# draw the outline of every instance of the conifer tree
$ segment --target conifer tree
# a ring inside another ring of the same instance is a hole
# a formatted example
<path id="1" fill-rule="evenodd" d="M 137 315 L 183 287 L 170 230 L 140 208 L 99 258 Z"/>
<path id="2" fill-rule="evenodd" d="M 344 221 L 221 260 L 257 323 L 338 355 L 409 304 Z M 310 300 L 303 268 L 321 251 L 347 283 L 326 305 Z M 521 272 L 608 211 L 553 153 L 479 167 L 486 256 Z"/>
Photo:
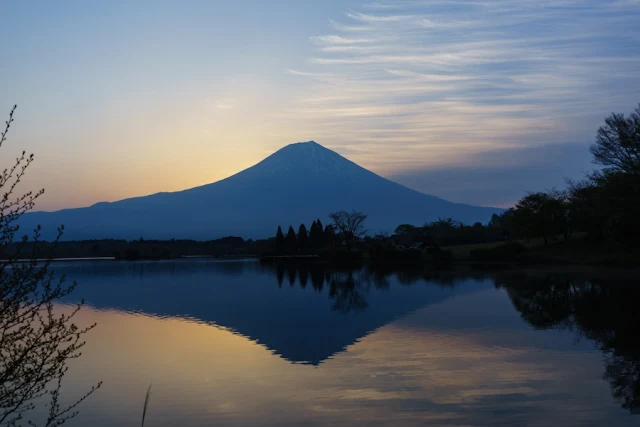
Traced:
<path id="1" fill-rule="evenodd" d="M 322 222 L 318 218 L 316 222 L 317 224 L 317 229 L 318 229 L 317 234 L 317 238 L 316 247 L 321 250 L 324 246 L 326 241 L 324 234 L 324 228 Z"/>
<path id="2" fill-rule="evenodd" d="M 296 253 L 297 247 L 297 241 L 296 234 L 291 225 L 288 230 L 288 231 L 285 242 L 286 250 L 287 254 L 292 255 Z"/>
<path id="3" fill-rule="evenodd" d="M 314 220 L 310 228 L 309 233 L 309 240 L 308 245 L 312 251 L 315 251 L 316 247 L 317 237 L 317 222 Z"/>
<path id="4" fill-rule="evenodd" d="M 324 245 L 324 232 L 323 227 L 320 220 L 315 220 L 312 225 L 309 235 L 309 246 L 315 251 L 321 249 Z"/>
<path id="5" fill-rule="evenodd" d="M 303 223 L 299 227 L 297 238 L 297 246 L 300 252 L 303 253 L 307 251 L 308 247 L 309 239 L 306 227 Z"/>
<path id="6" fill-rule="evenodd" d="M 335 228 L 330 224 L 325 227 L 323 234 L 323 244 L 329 244 L 334 250 L 336 247 L 337 241 L 336 232 Z"/>
<path id="7" fill-rule="evenodd" d="M 280 226 L 278 226 L 276 237 L 276 251 L 278 254 L 282 254 L 284 252 L 285 248 L 285 239 L 284 235 Z"/>

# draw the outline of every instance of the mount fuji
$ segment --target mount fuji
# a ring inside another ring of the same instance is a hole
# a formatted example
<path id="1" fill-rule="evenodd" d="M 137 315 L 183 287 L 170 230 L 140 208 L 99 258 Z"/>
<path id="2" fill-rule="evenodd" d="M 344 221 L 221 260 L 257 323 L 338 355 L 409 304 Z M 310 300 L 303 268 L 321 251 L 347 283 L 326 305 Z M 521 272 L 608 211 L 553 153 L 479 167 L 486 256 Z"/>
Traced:
<path id="1" fill-rule="evenodd" d="M 286 146 L 252 167 L 217 182 L 177 192 L 167 192 L 113 202 L 101 202 L 89 207 L 47 212 L 34 212 L 24 215 L 20 222 L 21 230 L 31 230 L 38 224 L 42 225 L 44 239 L 51 239 L 59 225 L 65 224 L 65 240 L 112 238 L 132 239 L 142 237 L 149 239 L 185 238 L 203 240 L 233 235 L 249 238 L 263 238 L 273 236 L 279 224 L 285 229 L 290 225 L 308 224 L 318 217 L 327 224 L 329 213 L 338 210 L 358 210 L 368 215 L 366 226 L 370 233 L 391 232 L 399 225 L 405 223 L 420 225 L 427 221 L 450 217 L 463 223 L 487 222 L 493 213 L 502 212 L 497 208 L 479 207 L 451 202 L 415 191 L 368 171 L 337 153 L 311 141 Z"/>

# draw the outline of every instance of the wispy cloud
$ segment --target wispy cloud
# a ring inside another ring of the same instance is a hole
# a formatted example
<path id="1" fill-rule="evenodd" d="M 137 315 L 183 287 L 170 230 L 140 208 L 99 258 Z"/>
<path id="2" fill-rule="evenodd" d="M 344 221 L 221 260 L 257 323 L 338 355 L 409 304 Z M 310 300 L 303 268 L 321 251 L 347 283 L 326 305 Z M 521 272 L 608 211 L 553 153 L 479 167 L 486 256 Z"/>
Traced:
<path id="1" fill-rule="evenodd" d="M 305 71 L 301 71 L 293 69 L 289 69 L 286 71 L 290 74 L 298 76 L 310 77 L 315 78 L 320 78 L 327 79 L 335 76 L 334 74 L 328 73 L 313 72 Z"/>
<path id="2" fill-rule="evenodd" d="M 366 14 L 358 12 L 351 12 L 346 15 L 352 19 L 360 22 L 371 23 L 403 22 L 414 21 L 417 16 L 408 14 L 406 15 L 390 15 L 380 14 L 374 15 L 370 14 Z"/>
<path id="3" fill-rule="evenodd" d="M 318 44 L 326 44 L 335 45 L 333 44 L 344 45 L 367 43 L 371 42 L 371 39 L 361 38 L 349 38 L 336 35 L 328 35 L 324 36 L 315 36 L 310 39 Z"/>
<path id="4" fill-rule="evenodd" d="M 577 141 L 589 142 L 605 115 L 612 111 L 628 112 L 640 99 L 640 88 L 637 84 L 640 35 L 640 8 L 637 0 L 602 1 L 598 0 L 480 0 L 426 1 L 398 0 L 369 3 L 356 10 L 346 11 L 343 18 L 331 22 L 334 34 L 312 37 L 315 53 L 309 58 L 307 68 L 290 73 L 312 79 L 305 95 L 293 108 L 315 139 L 352 154 L 355 159 L 381 171 L 399 170 L 418 165 L 472 164 L 479 153 Z"/>

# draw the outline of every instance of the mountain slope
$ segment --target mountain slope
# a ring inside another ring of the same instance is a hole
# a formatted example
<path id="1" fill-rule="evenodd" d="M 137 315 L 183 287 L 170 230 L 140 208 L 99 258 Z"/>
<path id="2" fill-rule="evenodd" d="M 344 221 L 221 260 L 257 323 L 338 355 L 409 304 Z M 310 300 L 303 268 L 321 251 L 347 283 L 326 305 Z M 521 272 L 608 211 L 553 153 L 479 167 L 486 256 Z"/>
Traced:
<path id="1" fill-rule="evenodd" d="M 214 183 L 178 192 L 157 194 L 109 203 L 103 202 L 86 208 L 70 209 L 50 213 L 36 212 L 25 215 L 21 223 L 22 229 L 31 229 L 37 224 L 42 224 L 49 239 L 58 225 L 65 224 L 65 239 L 112 238 L 180 238 L 209 239 L 229 235 L 237 235 L 247 238 L 262 238 L 274 235 L 277 226 L 308 224 L 315 218 L 321 218 L 326 224 L 329 212 L 355 209 L 368 214 L 367 228 L 372 232 L 391 231 L 401 223 L 419 224 L 442 217 L 450 217 L 466 223 L 487 222 L 492 214 L 501 210 L 453 203 L 415 191 L 377 175 L 312 141 L 288 145 L 254 166 L 230 177 Z"/>

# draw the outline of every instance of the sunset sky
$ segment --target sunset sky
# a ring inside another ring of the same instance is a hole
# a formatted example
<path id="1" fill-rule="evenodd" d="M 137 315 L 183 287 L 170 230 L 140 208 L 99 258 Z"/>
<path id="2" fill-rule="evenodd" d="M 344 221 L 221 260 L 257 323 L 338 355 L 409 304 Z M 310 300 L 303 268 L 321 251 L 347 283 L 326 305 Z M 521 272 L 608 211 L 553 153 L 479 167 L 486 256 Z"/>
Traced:
<path id="1" fill-rule="evenodd" d="M 33 188 L 45 187 L 48 191 L 37 207 L 46 210 L 75 207 L 163 191 L 173 191 L 213 182 L 245 169 L 288 143 L 313 140 L 378 173 L 410 187 L 454 201 L 490 206 L 508 206 L 527 191 L 562 186 L 564 176 L 577 177 L 591 168 L 588 147 L 604 118 L 611 112 L 630 113 L 640 101 L 640 0 L 568 0 L 340 1 L 334 0 L 104 1 L 0 1 L 0 114 L 4 121 L 13 104 L 18 104 L 15 126 L 2 153 L 2 168 L 23 148 L 37 155 L 25 184 Z"/>

